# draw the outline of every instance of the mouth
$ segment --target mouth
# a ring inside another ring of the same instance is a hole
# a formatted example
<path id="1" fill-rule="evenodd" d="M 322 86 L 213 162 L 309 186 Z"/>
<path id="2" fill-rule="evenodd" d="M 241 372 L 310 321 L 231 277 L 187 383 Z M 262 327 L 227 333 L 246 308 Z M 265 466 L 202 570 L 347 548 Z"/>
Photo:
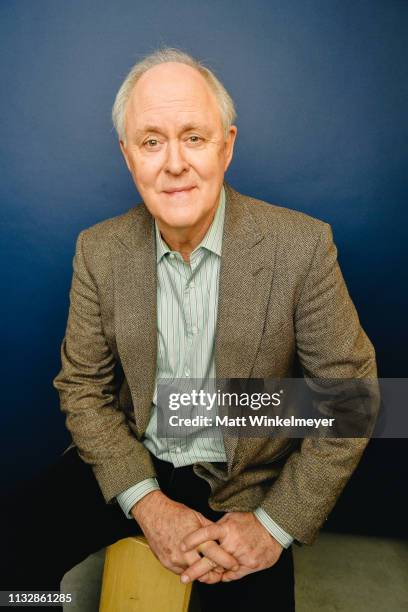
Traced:
<path id="1" fill-rule="evenodd" d="M 171 196 L 182 195 L 191 192 L 194 188 L 195 190 L 195 186 L 182 186 L 184 187 L 180 187 L 164 190 L 164 193 Z"/>

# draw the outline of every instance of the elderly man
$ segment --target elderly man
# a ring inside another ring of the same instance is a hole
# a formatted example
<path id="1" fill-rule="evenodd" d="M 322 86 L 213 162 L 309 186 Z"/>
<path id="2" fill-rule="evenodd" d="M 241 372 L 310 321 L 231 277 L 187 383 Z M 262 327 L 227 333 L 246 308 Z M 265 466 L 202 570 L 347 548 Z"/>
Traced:
<path id="1" fill-rule="evenodd" d="M 144 203 L 80 233 L 76 248 L 68 325 L 62 347 L 62 368 L 55 380 L 73 443 L 53 468 L 34 484 L 26 500 L 36 500 L 35 519 L 40 526 L 44 562 L 33 564 L 30 556 L 8 573 L 22 587 L 56 586 L 64 572 L 91 552 L 122 537 L 142 530 L 159 561 L 186 582 L 195 579 L 203 610 L 262 610 L 267 601 L 275 611 L 295 610 L 291 542 L 311 544 L 362 455 L 367 440 L 359 439 L 215 438 L 173 438 L 159 436 L 157 389 L 159 379 L 196 378 L 280 378 L 292 376 L 296 356 L 308 378 L 376 378 L 374 349 L 362 329 L 339 270 L 329 225 L 310 217 L 238 194 L 223 179 L 231 161 L 237 132 L 233 101 L 213 73 L 189 56 L 171 48 L 151 54 L 133 68 L 118 92 L 112 114 L 125 161 Z"/>

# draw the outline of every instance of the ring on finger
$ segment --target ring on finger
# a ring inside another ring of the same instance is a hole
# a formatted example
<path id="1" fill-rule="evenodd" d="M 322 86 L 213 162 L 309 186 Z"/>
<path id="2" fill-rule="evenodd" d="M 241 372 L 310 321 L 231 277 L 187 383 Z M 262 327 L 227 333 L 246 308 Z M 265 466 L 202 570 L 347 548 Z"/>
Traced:
<path id="1" fill-rule="evenodd" d="M 203 557 L 213 568 L 217 567 L 218 564 L 214 562 L 214 561 L 209 558 L 205 556 Z"/>

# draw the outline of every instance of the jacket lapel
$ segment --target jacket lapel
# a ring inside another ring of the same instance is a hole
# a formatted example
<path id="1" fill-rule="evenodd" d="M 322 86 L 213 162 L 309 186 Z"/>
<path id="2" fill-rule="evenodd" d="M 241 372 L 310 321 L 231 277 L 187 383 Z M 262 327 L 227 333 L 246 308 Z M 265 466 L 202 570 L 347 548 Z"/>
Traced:
<path id="1" fill-rule="evenodd" d="M 150 416 L 152 396 L 154 392 L 157 352 L 157 326 L 156 289 L 157 279 L 155 249 L 154 221 L 143 204 L 127 212 L 126 222 L 116 235 L 112 247 L 114 266 L 115 308 L 115 322 L 117 342 L 124 372 L 129 385 L 134 407 L 136 426 L 141 435 L 145 432 Z"/>
<path id="2" fill-rule="evenodd" d="M 266 238 L 254 218 L 249 199 L 239 194 L 226 184 L 226 204 L 221 262 L 215 355 L 216 378 L 239 378 L 246 379 L 250 377 L 262 336 L 271 289 L 275 258 L 275 239 Z M 229 470 L 231 469 L 238 438 L 224 434 L 224 442 Z"/>

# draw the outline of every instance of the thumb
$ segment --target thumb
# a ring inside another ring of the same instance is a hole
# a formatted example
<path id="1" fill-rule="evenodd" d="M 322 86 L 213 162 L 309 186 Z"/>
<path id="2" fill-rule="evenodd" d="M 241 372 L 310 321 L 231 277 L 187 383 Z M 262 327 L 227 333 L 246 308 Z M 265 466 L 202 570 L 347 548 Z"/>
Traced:
<path id="1" fill-rule="evenodd" d="M 194 511 L 195 514 L 202 526 L 205 526 L 213 524 L 214 523 L 199 512 L 198 511 Z"/>

